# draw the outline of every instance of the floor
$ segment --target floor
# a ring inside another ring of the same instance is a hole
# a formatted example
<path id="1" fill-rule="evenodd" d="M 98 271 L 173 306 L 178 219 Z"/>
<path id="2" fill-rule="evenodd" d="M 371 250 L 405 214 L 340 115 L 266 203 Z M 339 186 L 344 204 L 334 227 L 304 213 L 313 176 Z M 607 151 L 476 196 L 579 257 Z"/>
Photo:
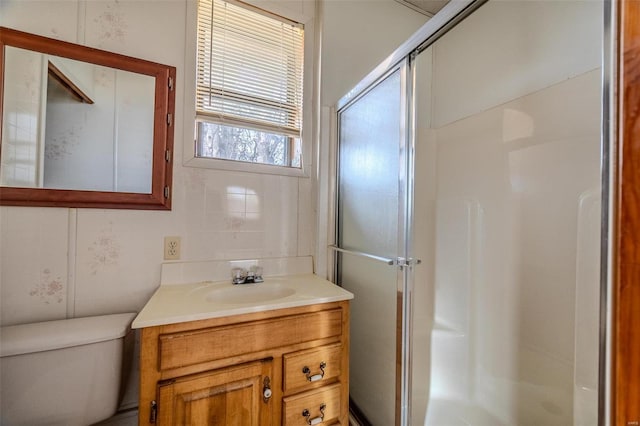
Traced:
<path id="1" fill-rule="evenodd" d="M 136 408 L 131 410 L 125 411 L 118 413 L 114 416 L 102 422 L 98 423 L 92 426 L 137 426 L 138 422 L 138 412 Z"/>

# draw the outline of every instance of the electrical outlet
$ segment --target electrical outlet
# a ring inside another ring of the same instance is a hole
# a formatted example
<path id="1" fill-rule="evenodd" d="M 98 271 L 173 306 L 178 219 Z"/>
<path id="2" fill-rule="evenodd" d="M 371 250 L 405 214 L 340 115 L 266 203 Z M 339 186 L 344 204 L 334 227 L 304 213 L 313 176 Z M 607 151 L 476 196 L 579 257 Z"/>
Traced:
<path id="1" fill-rule="evenodd" d="M 176 236 L 169 236 L 164 238 L 164 260 L 180 260 L 180 237 Z"/>

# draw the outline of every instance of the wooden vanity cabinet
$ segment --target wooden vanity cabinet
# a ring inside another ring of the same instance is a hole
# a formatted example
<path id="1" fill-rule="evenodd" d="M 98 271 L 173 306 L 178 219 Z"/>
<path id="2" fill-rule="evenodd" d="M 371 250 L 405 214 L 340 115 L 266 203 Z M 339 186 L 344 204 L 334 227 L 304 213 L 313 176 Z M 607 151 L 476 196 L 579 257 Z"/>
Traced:
<path id="1" fill-rule="evenodd" d="M 218 425 L 222 426 L 249 425 L 348 425 L 349 323 L 349 301 L 313 305 L 142 328 L 141 337 L 139 425 Z"/>

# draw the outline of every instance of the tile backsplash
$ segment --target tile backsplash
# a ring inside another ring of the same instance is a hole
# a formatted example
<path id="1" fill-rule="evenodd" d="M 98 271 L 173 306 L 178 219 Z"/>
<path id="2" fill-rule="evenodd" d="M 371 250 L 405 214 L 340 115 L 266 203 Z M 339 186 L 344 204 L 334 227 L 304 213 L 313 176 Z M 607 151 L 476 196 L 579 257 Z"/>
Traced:
<path id="1" fill-rule="evenodd" d="M 231 280 L 231 269 L 238 267 L 246 269 L 252 266 L 257 265 L 263 267 L 263 277 L 286 275 L 308 274 L 313 273 L 313 262 L 311 256 L 302 256 L 298 257 L 268 258 L 257 259 L 184 262 L 163 263 L 161 273 L 161 285 L 166 285 L 185 284 L 203 281 L 218 281 Z"/>

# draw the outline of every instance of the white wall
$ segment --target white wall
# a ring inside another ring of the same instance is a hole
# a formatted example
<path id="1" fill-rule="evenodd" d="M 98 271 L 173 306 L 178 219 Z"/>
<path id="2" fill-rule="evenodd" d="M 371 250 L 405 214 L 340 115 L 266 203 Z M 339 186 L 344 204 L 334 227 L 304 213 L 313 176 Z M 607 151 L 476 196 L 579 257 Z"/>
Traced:
<path id="1" fill-rule="evenodd" d="M 479 9 L 453 31 L 449 32 L 435 44 L 434 55 L 435 66 L 433 71 L 435 81 L 433 98 L 438 107 L 434 112 L 434 126 L 439 127 L 461 118 L 469 116 L 576 76 L 600 66 L 602 47 L 602 1 L 526 1 L 508 0 L 490 2 Z"/>
<path id="2" fill-rule="evenodd" d="M 427 21 L 428 17 L 412 10 L 393 0 L 324 0 L 322 11 L 323 28 L 322 33 L 322 48 L 323 52 L 322 69 L 322 105 L 332 106 Z"/>
<path id="3" fill-rule="evenodd" d="M 0 322 L 5 325 L 72 316 L 139 310 L 158 285 L 164 235 L 182 236 L 182 258 L 189 260 L 308 255 L 314 252 L 315 230 L 313 179 L 221 171 L 184 167 L 178 161 L 174 166 L 174 196 L 172 212 L 110 210 L 1 207 L 0 212 L 1 227 L 0 264 L 1 307 Z M 186 0 L 156 1 L 150 10 L 146 1 L 30 1 L 4 0 L 0 5 L 1 25 L 24 31 L 176 66 L 178 75 L 176 98 L 174 158 L 182 159 L 183 139 L 190 124 L 184 122 L 183 105 L 193 102 L 184 97 L 184 89 L 192 80 L 185 72 Z M 425 21 L 425 17 L 391 0 L 328 0 L 323 3 L 323 97 L 330 106 L 399 45 Z M 306 0 L 284 2 L 256 1 L 260 6 L 304 16 L 315 13 L 313 2 Z M 259 210 L 255 211 L 255 201 L 259 201 Z"/>
<path id="4" fill-rule="evenodd" d="M 0 283 L 1 289 L 0 322 L 5 325 L 68 317 L 139 310 L 158 285 L 164 235 L 182 236 L 182 259 L 190 260 L 310 255 L 314 252 L 315 224 L 312 179 L 222 171 L 184 167 L 179 162 L 174 164 L 174 189 L 173 210 L 168 212 L 117 210 L 0 207 Z M 183 105 L 193 102 L 184 97 L 184 88 L 193 82 L 185 71 L 186 0 L 154 2 L 152 9 L 146 1 L 30 1 L 4 0 L 0 5 L 1 25 L 53 38 L 176 66 L 178 75 L 176 98 L 174 158 L 182 159 L 183 139 L 189 125 L 183 119 Z M 326 64 L 323 83 L 327 101 L 334 102 L 417 28 L 426 18 L 391 0 L 365 1 L 330 0 L 324 3 L 324 41 L 323 60 Z M 314 13 L 313 1 L 299 0 L 287 2 L 255 1 L 259 5 L 304 16 Z"/>
<path id="5" fill-rule="evenodd" d="M 320 103 L 322 107 L 322 116 L 319 120 L 320 124 L 318 154 L 318 177 L 316 267 L 316 274 L 329 277 L 331 268 L 326 264 L 332 260 L 327 251 L 327 244 L 331 244 L 334 232 L 330 214 L 334 194 L 331 189 L 331 177 L 334 172 L 332 162 L 335 140 L 335 111 L 332 109 L 341 98 L 393 52 L 428 20 L 427 16 L 416 12 L 393 0 L 322 0 L 320 18 L 322 22 L 321 47 L 322 51 Z"/>
<path id="6" fill-rule="evenodd" d="M 150 211 L 0 207 L 0 322 L 5 325 L 68 317 L 139 310 L 158 286 L 164 236 L 177 235 L 182 236 L 182 260 L 193 260 L 313 255 L 315 218 L 311 199 L 312 179 L 183 167 L 178 159 L 174 166 L 173 211 Z M 184 97 L 184 88 L 193 81 L 185 71 L 186 0 L 153 2 L 127 1 L 24 1 L 4 0 L 0 4 L 1 24 L 12 28 L 175 66 L 177 70 L 174 158 L 181 159 L 185 132 L 192 124 L 183 121 L 183 105 L 193 101 Z M 278 12 L 292 7 L 295 13 L 313 13 L 312 3 L 301 0 L 277 3 Z"/>

